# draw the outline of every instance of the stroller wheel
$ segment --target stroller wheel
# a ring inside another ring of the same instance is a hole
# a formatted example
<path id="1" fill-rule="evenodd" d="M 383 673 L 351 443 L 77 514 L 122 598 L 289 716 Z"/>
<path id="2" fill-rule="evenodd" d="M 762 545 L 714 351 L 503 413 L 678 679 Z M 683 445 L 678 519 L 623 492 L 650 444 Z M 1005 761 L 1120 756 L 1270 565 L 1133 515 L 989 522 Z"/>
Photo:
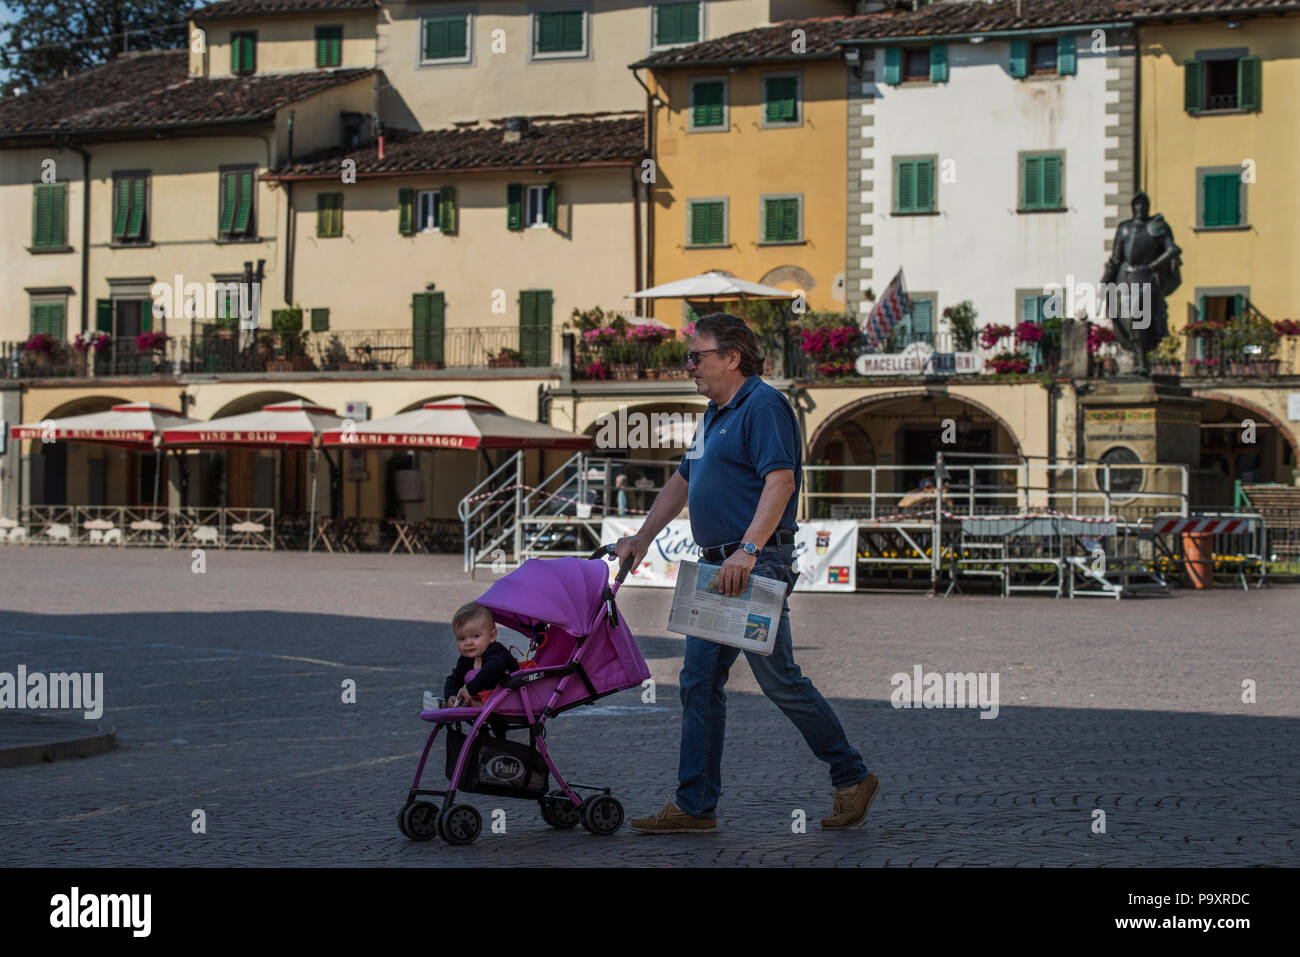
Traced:
<path id="1" fill-rule="evenodd" d="M 580 807 L 574 805 L 565 793 L 557 790 L 551 792 L 539 801 L 543 819 L 549 826 L 562 829 L 575 827 L 581 820 L 582 814 Z"/>
<path id="2" fill-rule="evenodd" d="M 407 804 L 400 809 L 397 816 L 397 822 L 400 832 L 409 839 L 411 835 L 406 826 L 405 821 L 405 817 L 407 810 L 411 805 Z"/>
<path id="3" fill-rule="evenodd" d="M 480 833 L 482 821 L 479 812 L 471 805 L 454 805 L 442 814 L 439 823 L 439 835 L 450 845 L 462 845 L 472 843 Z"/>
<path id="4" fill-rule="evenodd" d="M 582 824 L 590 833 L 600 836 L 613 835 L 621 826 L 624 819 L 624 810 L 620 802 L 609 795 L 600 794 L 589 798 L 582 805 Z"/>
<path id="5" fill-rule="evenodd" d="M 417 841 L 427 841 L 436 836 L 436 819 L 438 808 L 429 802 L 417 801 L 407 805 L 403 810 L 400 825 L 403 832 L 411 839 Z"/>

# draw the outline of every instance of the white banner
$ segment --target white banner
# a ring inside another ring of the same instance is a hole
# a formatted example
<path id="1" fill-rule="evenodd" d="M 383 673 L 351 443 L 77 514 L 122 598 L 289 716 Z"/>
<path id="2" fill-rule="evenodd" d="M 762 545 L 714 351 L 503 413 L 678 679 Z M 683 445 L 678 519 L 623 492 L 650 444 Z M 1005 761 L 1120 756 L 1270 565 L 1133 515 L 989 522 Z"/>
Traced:
<path id="1" fill-rule="evenodd" d="M 800 573 L 794 591 L 853 592 L 856 581 L 857 522 L 853 520 L 813 520 L 799 526 L 795 544 L 795 563 Z M 699 552 L 691 534 L 689 519 L 677 519 L 670 522 L 658 535 L 641 564 L 626 580 L 626 586 L 675 587 L 680 563 L 699 561 Z M 602 521 L 601 542 L 612 543 L 639 530 L 643 521 L 639 518 L 607 517 Z"/>

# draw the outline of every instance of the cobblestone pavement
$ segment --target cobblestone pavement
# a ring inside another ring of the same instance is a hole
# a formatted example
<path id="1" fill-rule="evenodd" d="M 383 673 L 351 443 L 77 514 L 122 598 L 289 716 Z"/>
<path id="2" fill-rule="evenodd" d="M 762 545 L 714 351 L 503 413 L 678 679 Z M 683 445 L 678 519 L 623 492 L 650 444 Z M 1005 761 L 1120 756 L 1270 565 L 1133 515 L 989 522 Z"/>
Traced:
<path id="1" fill-rule="evenodd" d="M 830 779 L 788 720 L 761 695 L 743 660 L 732 670 L 719 834 L 648 837 L 624 829 L 609 839 L 546 827 L 534 803 L 466 794 L 485 816 L 485 833 L 468 848 L 406 841 L 394 825 L 429 727 L 415 717 L 423 688 L 438 688 L 456 656 L 447 621 L 458 604 L 477 597 L 489 582 L 467 580 L 456 557 L 209 552 L 205 574 L 193 574 L 188 551 L 0 548 L 0 670 L 104 672 L 106 726 L 116 726 L 120 748 L 104 756 L 0 771 L 0 833 L 7 865 L 790 865 L 1041 866 L 1298 864 L 1296 823 L 1300 818 L 1300 668 L 1295 651 L 1300 591 L 1283 587 L 1127 601 L 797 594 L 791 600 L 797 660 L 826 695 L 883 787 L 865 823 L 855 830 L 822 832 L 816 821 L 830 811 Z M 653 705 L 631 690 L 555 719 L 548 740 L 561 770 L 574 781 L 611 785 L 631 817 L 654 812 L 674 788 L 680 714 L 676 683 L 684 640 L 665 631 L 669 592 L 628 587 L 621 600 L 658 684 Z M 994 721 L 971 709 L 894 709 L 889 677 L 919 665 L 926 671 L 998 673 L 1001 707 Z M 488 830 L 494 808 L 505 810 L 506 834 Z M 1257 682 L 1258 703 L 1241 702 L 1244 679 Z M 205 811 L 207 834 L 191 833 L 193 810 Z M 356 681 L 356 704 L 341 701 L 343 680 Z M 1095 810 L 1105 811 L 1105 833 L 1093 833 Z M 792 830 L 800 809 L 810 821 L 805 834 Z"/>

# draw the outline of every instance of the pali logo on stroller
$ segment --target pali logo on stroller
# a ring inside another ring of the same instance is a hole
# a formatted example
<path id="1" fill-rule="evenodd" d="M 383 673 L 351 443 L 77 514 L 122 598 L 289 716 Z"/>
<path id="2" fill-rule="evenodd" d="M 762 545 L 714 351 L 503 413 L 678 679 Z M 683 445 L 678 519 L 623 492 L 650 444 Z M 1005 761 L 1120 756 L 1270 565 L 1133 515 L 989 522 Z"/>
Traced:
<path id="1" fill-rule="evenodd" d="M 421 712 L 420 718 L 434 724 L 397 824 L 410 839 L 424 842 L 436 836 L 453 845 L 475 841 L 482 828 L 481 814 L 471 805 L 454 803 L 458 791 L 539 801 L 543 820 L 552 827 L 570 828 L 580 823 L 593 835 L 610 835 L 622 825 L 625 811 L 607 787 L 566 782 L 555 765 L 545 745 L 546 723 L 557 714 L 640 684 L 649 677 L 649 670 L 627 624 L 615 607 L 615 595 L 631 569 L 631 558 L 625 561 L 612 585 L 603 558 L 613 557 L 613 544 L 599 548 L 590 558 L 530 559 L 490 587 L 478 601 L 492 611 L 497 624 L 534 637 L 536 665 L 513 672 L 479 708 L 448 708 Z M 434 739 L 446 727 L 448 789 L 424 789 L 420 784 Z M 509 729 L 528 729 L 528 744 L 507 738 Z M 551 773 L 559 788 L 548 791 Z M 596 792 L 582 799 L 579 790 Z M 441 805 L 424 798 L 441 797 Z"/>

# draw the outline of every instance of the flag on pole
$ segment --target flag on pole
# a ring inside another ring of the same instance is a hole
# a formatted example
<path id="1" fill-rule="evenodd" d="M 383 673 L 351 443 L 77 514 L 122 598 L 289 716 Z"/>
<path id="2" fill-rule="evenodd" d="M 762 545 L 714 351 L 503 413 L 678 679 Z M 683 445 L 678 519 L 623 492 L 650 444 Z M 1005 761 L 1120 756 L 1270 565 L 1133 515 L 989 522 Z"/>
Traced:
<path id="1" fill-rule="evenodd" d="M 866 331 L 870 342 L 877 346 L 885 341 L 891 330 L 907 315 L 910 305 L 906 293 L 902 267 L 876 302 L 867 320 Z"/>

